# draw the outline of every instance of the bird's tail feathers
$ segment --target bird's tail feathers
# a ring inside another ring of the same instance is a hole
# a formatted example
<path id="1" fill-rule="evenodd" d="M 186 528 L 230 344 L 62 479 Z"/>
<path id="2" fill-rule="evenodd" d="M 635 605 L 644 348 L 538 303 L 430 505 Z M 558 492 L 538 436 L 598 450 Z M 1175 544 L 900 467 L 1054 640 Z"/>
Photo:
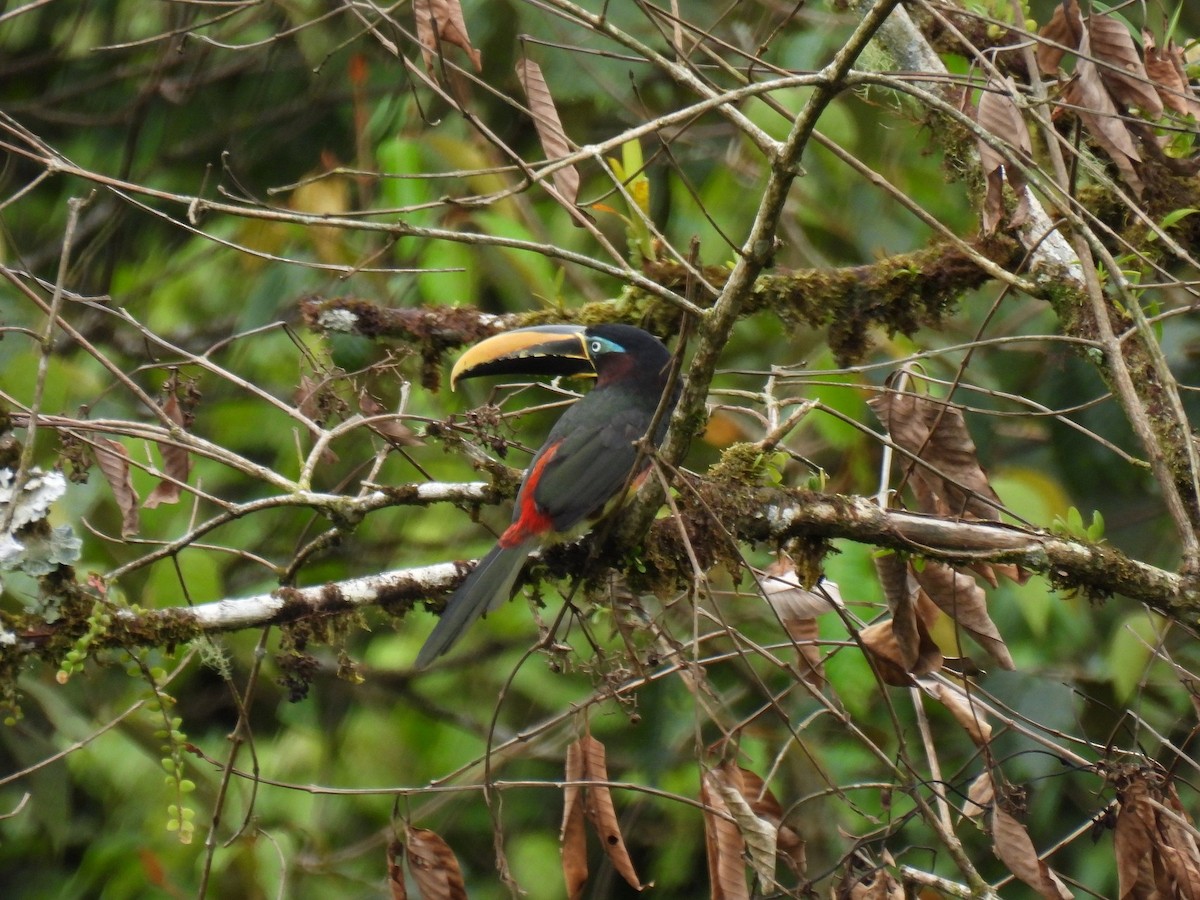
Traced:
<path id="1" fill-rule="evenodd" d="M 450 649 L 466 629 L 486 612 L 496 609 L 510 597 L 513 585 L 530 551 L 536 545 L 536 541 L 526 541 L 511 547 L 495 546 L 480 562 L 450 598 L 440 619 L 419 653 L 416 662 L 417 669 L 424 668 Z"/>

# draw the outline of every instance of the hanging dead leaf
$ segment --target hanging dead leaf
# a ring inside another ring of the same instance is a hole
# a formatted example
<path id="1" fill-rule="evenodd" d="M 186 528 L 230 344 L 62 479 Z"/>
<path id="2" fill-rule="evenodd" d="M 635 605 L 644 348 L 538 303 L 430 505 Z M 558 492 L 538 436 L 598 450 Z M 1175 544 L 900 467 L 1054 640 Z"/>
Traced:
<path id="1" fill-rule="evenodd" d="M 801 678 L 819 691 L 824 689 L 825 683 L 823 660 L 819 642 L 819 626 L 815 616 L 829 611 L 843 603 L 837 583 L 824 579 L 811 591 L 802 587 L 791 559 L 782 553 L 779 558 L 768 567 L 761 581 L 763 592 L 791 639 L 796 645 Z"/>
<path id="2" fill-rule="evenodd" d="M 858 637 L 882 681 L 886 684 L 899 687 L 910 687 L 913 683 L 913 678 L 909 672 L 903 654 L 898 646 L 893 630 L 893 621 L 889 619 L 873 623 L 860 630 Z"/>
<path id="3" fill-rule="evenodd" d="M 998 522 L 1000 499 L 990 485 L 986 473 L 979 462 L 977 449 L 966 427 L 962 410 L 924 395 L 890 390 L 868 401 L 895 444 L 929 466 L 920 465 L 909 458 L 904 464 L 905 477 L 912 485 L 922 512 L 938 515 L 962 516 L 968 514 L 982 520 Z"/>
<path id="4" fill-rule="evenodd" d="M 1005 216 L 1003 182 L 1007 180 L 1017 201 L 1010 219 L 1010 227 L 1018 227 L 1026 221 L 1030 211 L 1026 180 L 1020 167 L 986 141 L 978 138 L 977 147 L 986 184 L 986 192 L 982 215 L 982 229 L 984 234 L 993 234 Z M 980 95 L 976 115 L 978 125 L 991 134 L 1011 144 L 1015 154 L 1025 161 L 1032 156 L 1032 143 L 1024 118 L 1012 98 L 1016 90 L 1015 83 L 1007 77 L 1002 80 L 990 79 Z"/>
<path id="5" fill-rule="evenodd" d="M 571 149 L 548 86 L 537 63 L 523 56 L 517 63 L 516 73 L 526 95 L 530 114 L 533 119 L 540 143 L 548 160 L 553 161 L 569 156 Z M 581 177 L 574 165 L 557 169 L 552 176 L 558 193 L 565 202 L 573 206 L 577 203 Z"/>
<path id="6" fill-rule="evenodd" d="M 585 815 L 584 788 L 579 783 L 587 779 L 584 749 L 580 741 L 576 741 L 567 747 L 566 755 L 565 778 L 568 783 L 564 788 L 564 810 L 560 839 L 562 866 L 568 897 L 572 900 L 578 900 L 582 895 L 588 876 L 586 838 L 584 821 Z"/>
<path id="7" fill-rule="evenodd" d="M 891 620 L 871 626 L 859 635 L 866 647 L 886 665 L 900 668 L 906 676 L 897 682 L 895 671 L 881 672 L 887 683 L 905 685 L 912 683 L 908 675 L 924 675 L 941 668 L 944 660 L 941 651 L 928 631 L 940 614 L 936 606 L 925 596 L 913 574 L 911 562 L 898 554 L 888 553 L 875 556 L 874 563 L 892 615 Z"/>
<path id="8" fill-rule="evenodd" d="M 422 443 L 421 439 L 409 428 L 397 419 L 382 419 L 378 421 L 368 423 L 368 427 L 374 432 L 389 442 L 393 447 L 416 446 Z M 360 412 L 365 416 L 372 418 L 386 415 L 386 408 L 363 388 L 359 393 L 358 400 Z"/>
<path id="9" fill-rule="evenodd" d="M 1145 784 L 1133 787 L 1124 794 L 1116 820 L 1114 832 L 1114 846 L 1119 886 L 1118 897 L 1122 900 L 1133 897 L 1152 895 L 1154 888 L 1153 863 L 1151 858 L 1154 836 L 1145 819 L 1153 820 L 1153 811 L 1139 808 L 1145 796 Z"/>
<path id="10" fill-rule="evenodd" d="M 638 878 L 623 838 L 610 791 L 606 783 L 608 779 L 604 745 L 588 733 L 576 741 L 582 760 L 585 780 L 598 783 L 588 785 L 585 790 L 585 814 L 595 830 L 608 857 L 614 868 L 630 886 L 639 891 L 645 888 Z"/>
<path id="11" fill-rule="evenodd" d="M 1072 106 L 1092 138 L 1113 162 L 1128 186 L 1139 196 L 1144 187 L 1135 165 L 1142 160 L 1127 125 L 1123 122 L 1105 85 L 1099 68 L 1090 58 L 1092 51 L 1089 33 L 1085 28 L 1079 50 L 1079 56 L 1074 76 L 1063 92 L 1063 101 Z"/>
<path id="12" fill-rule="evenodd" d="M 1134 770 L 1122 774 L 1117 780 L 1120 805 L 1115 826 L 1114 848 L 1117 864 L 1120 900 L 1153 896 L 1179 898 L 1183 900 L 1200 900 L 1200 852 L 1194 839 L 1195 830 L 1173 786 L 1162 774 L 1149 770 Z"/>
<path id="13" fill-rule="evenodd" d="M 1115 102 L 1121 107 L 1139 109 L 1152 119 L 1158 119 L 1163 113 L 1163 102 L 1149 80 L 1140 55 L 1129 30 L 1123 22 L 1110 14 L 1091 14 L 1087 20 L 1091 50 L 1103 81 Z"/>
<path id="14" fill-rule="evenodd" d="M 1049 900 L 1073 900 L 1074 895 L 1038 856 L 1036 849 L 1024 826 L 998 804 L 993 805 L 991 824 L 994 851 L 999 859 L 1006 865 L 1013 875 Z"/>
<path id="15" fill-rule="evenodd" d="M 406 855 L 408 866 L 423 900 L 467 900 L 468 896 L 457 859 L 448 844 L 436 833 L 427 829 L 409 828 L 407 832 Z"/>
<path id="16" fill-rule="evenodd" d="M 893 610 L 902 604 L 910 602 L 920 588 L 910 574 L 907 559 L 898 553 L 887 552 L 877 554 L 874 558 L 873 563 L 889 607 Z"/>
<path id="17" fill-rule="evenodd" d="M 298 410 L 306 417 L 319 423 L 324 417 L 325 413 L 321 401 L 321 391 L 324 386 L 324 381 L 313 378 L 306 374 L 301 374 L 298 386 L 294 395 L 294 401 Z"/>
<path id="18" fill-rule="evenodd" d="M 780 826 L 778 836 L 778 849 L 785 862 L 794 873 L 801 875 L 807 871 L 806 842 L 794 829 L 785 824 Z"/>
<path id="19" fill-rule="evenodd" d="M 804 869 L 804 842 L 794 830 L 783 823 L 783 807 L 774 794 L 756 773 L 743 767 L 737 767 L 740 780 L 739 788 L 754 814 L 772 825 L 778 831 L 777 842 L 779 853 L 789 860 L 799 872 Z"/>
<path id="20" fill-rule="evenodd" d="M 407 889 L 401 862 L 404 851 L 404 844 L 398 840 L 393 840 L 388 844 L 386 859 L 388 879 L 391 900 L 407 900 Z"/>
<path id="21" fill-rule="evenodd" d="M 719 778 L 713 769 L 702 774 L 700 790 L 700 799 L 704 807 L 706 851 L 710 880 L 712 900 L 749 900 L 750 896 L 746 881 L 743 859 L 745 844 L 719 789 Z"/>
<path id="22" fill-rule="evenodd" d="M 990 741 L 993 728 L 986 719 L 984 712 L 966 691 L 941 683 L 923 683 L 922 686 L 928 695 L 942 704 L 965 730 L 976 746 L 982 747 Z"/>
<path id="23" fill-rule="evenodd" d="M 1181 115 L 1192 115 L 1200 120 L 1200 103 L 1186 75 L 1183 49 L 1170 40 L 1163 51 L 1158 48 L 1151 32 L 1142 31 L 1146 74 L 1158 92 L 1166 108 Z"/>
<path id="24" fill-rule="evenodd" d="M 1012 670 L 1016 667 L 997 628 L 987 612 L 986 594 L 973 578 L 937 561 L 927 560 L 919 570 L 914 570 L 915 577 L 929 598 L 975 639 L 1002 668 Z"/>
<path id="25" fill-rule="evenodd" d="M 747 770 L 727 761 L 714 770 L 712 781 L 729 811 L 733 816 L 747 849 L 750 863 L 764 892 L 772 893 L 775 883 L 775 873 L 779 818 L 760 816 L 760 811 L 772 811 L 772 806 L 757 790 L 753 795 L 749 793 L 744 776 Z M 750 773 L 760 790 L 764 787 L 760 779 Z M 752 795 L 757 801 L 758 810 L 751 801 Z"/>
<path id="26" fill-rule="evenodd" d="M 883 682 L 892 686 L 907 687 L 913 684 L 913 676 L 928 674 L 942 667 L 943 655 L 922 624 L 917 627 L 920 641 L 915 656 L 910 659 L 897 640 L 894 629 L 894 620 L 889 619 L 874 623 L 860 630 L 858 637 L 871 658 Z"/>
<path id="27" fill-rule="evenodd" d="M 435 58 L 441 51 L 439 45 L 443 43 L 459 47 L 468 55 L 477 73 L 482 70 L 480 52 L 471 45 L 460 0 L 413 0 L 413 10 L 416 23 L 417 35 L 426 69 L 430 74 L 436 74 Z"/>
<path id="28" fill-rule="evenodd" d="M 990 773 L 986 771 L 973 780 L 967 791 L 967 800 L 964 805 L 963 810 L 964 817 L 976 819 L 984 815 L 990 808 L 995 798 L 994 785 Z"/>
<path id="29" fill-rule="evenodd" d="M 1048 23 L 1040 29 L 1036 56 L 1039 70 L 1045 75 L 1055 75 L 1065 53 L 1078 47 L 1083 34 L 1083 26 L 1081 13 L 1077 0 L 1062 0 Z"/>
<path id="30" fill-rule="evenodd" d="M 884 851 L 879 864 L 874 863 L 864 851 L 858 850 L 854 855 L 845 873 L 833 891 L 834 900 L 905 900 L 904 888 L 889 869 L 895 863 L 890 854 Z"/>
<path id="31" fill-rule="evenodd" d="M 840 591 L 836 583 L 824 578 L 811 590 L 805 588 L 802 584 L 791 559 L 785 553 L 781 555 L 767 567 L 765 576 L 760 580 L 764 594 L 786 628 L 790 621 L 810 619 L 833 610 L 841 601 Z"/>
<path id="32" fill-rule="evenodd" d="M 120 442 L 106 438 L 96 438 L 94 449 L 95 458 L 100 471 L 112 490 L 122 515 L 121 533 L 123 537 L 129 537 L 139 532 L 140 524 L 138 509 L 139 498 L 133 484 L 128 451 Z"/>
<path id="33" fill-rule="evenodd" d="M 1012 564 L 974 562 L 968 567 L 978 575 L 990 586 L 994 588 L 999 586 L 999 576 L 1003 576 L 1009 580 L 1022 585 L 1028 582 L 1031 574 L 1018 565 Z"/>
<path id="34" fill-rule="evenodd" d="M 190 456 L 184 448 L 175 443 L 159 442 L 157 445 L 163 461 L 163 471 L 171 480 L 163 480 L 158 483 L 143 503 L 144 508 L 152 509 L 163 503 L 173 504 L 178 502 L 181 492 L 180 483 L 186 483 L 190 470 Z M 173 391 L 168 394 L 162 407 L 164 414 L 177 426 L 185 428 L 185 420 L 176 395 Z"/>
<path id="35" fill-rule="evenodd" d="M 891 634 L 903 668 L 907 672 L 911 672 L 921 655 L 923 629 L 919 627 L 916 611 L 916 599 L 920 588 L 909 575 L 907 562 L 897 554 L 885 554 L 874 557 L 874 564 L 884 590 L 892 616 Z M 930 636 L 924 631 L 924 638 L 927 642 Z"/>

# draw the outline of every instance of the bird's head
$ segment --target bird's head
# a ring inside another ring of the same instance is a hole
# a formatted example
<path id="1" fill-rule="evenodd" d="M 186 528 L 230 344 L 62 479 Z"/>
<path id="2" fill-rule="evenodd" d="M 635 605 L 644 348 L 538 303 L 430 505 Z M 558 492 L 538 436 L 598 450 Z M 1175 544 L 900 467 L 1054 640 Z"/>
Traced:
<path id="1" fill-rule="evenodd" d="M 543 325 L 503 332 L 472 346 L 456 362 L 451 373 L 452 390 L 460 379 L 489 375 L 535 375 L 597 377 L 599 386 L 615 382 L 634 372 L 647 373 L 655 383 L 665 379 L 670 356 L 662 341 L 641 329 L 626 325 L 600 325 L 588 327 L 577 325 Z"/>

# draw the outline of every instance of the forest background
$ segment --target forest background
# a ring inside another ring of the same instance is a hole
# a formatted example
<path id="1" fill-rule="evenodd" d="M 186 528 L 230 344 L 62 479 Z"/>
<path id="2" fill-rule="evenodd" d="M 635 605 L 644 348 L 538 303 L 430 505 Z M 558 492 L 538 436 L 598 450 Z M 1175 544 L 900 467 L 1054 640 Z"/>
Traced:
<path id="1" fill-rule="evenodd" d="M 0 705 L 0 892 L 7 897 L 599 897 L 648 896 L 1200 897 L 1195 748 L 1200 677 L 1200 465 L 1192 426 L 1199 380 L 1196 8 L 1154 2 L 1113 7 L 995 0 L 885 2 L 575 3 L 547 0 L 291 3 L 37 1 L 0 11 Z M 538 322 L 637 323 L 669 341 L 688 384 L 643 496 L 592 538 L 551 550 L 528 570 L 526 592 L 473 629 L 455 654 L 423 673 L 411 665 L 445 595 L 506 524 L 517 475 L 576 384 L 476 383 L 450 394 L 445 372 L 462 347 L 499 330 Z"/>

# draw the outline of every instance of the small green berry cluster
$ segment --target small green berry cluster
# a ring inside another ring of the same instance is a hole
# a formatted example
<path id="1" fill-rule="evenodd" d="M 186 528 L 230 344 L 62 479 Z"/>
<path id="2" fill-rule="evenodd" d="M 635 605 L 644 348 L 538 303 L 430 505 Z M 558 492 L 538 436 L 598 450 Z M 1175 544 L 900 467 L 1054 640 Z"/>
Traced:
<path id="1" fill-rule="evenodd" d="M 195 811 L 185 803 L 186 796 L 196 790 L 196 783 L 185 776 L 184 749 L 187 743 L 187 736 L 182 730 L 182 718 L 170 715 L 170 710 L 176 705 L 176 699 L 161 688 L 161 684 L 167 677 L 166 671 L 160 667 L 151 667 L 139 658 L 135 660 L 150 689 L 145 708 L 156 717 L 161 717 L 162 726 L 154 732 L 154 737 L 162 741 L 161 748 L 163 755 L 160 762 L 166 774 L 165 779 L 166 786 L 175 793 L 175 801 L 168 805 L 167 831 L 177 833 L 180 843 L 191 844 L 195 830 Z"/>
<path id="2" fill-rule="evenodd" d="M 72 675 L 82 672 L 90 647 L 96 639 L 105 633 L 112 624 L 112 615 L 110 605 L 102 600 L 97 600 L 94 604 L 87 620 L 87 628 L 77 639 L 72 647 L 65 655 L 56 676 L 57 683 L 64 686 Z"/>

